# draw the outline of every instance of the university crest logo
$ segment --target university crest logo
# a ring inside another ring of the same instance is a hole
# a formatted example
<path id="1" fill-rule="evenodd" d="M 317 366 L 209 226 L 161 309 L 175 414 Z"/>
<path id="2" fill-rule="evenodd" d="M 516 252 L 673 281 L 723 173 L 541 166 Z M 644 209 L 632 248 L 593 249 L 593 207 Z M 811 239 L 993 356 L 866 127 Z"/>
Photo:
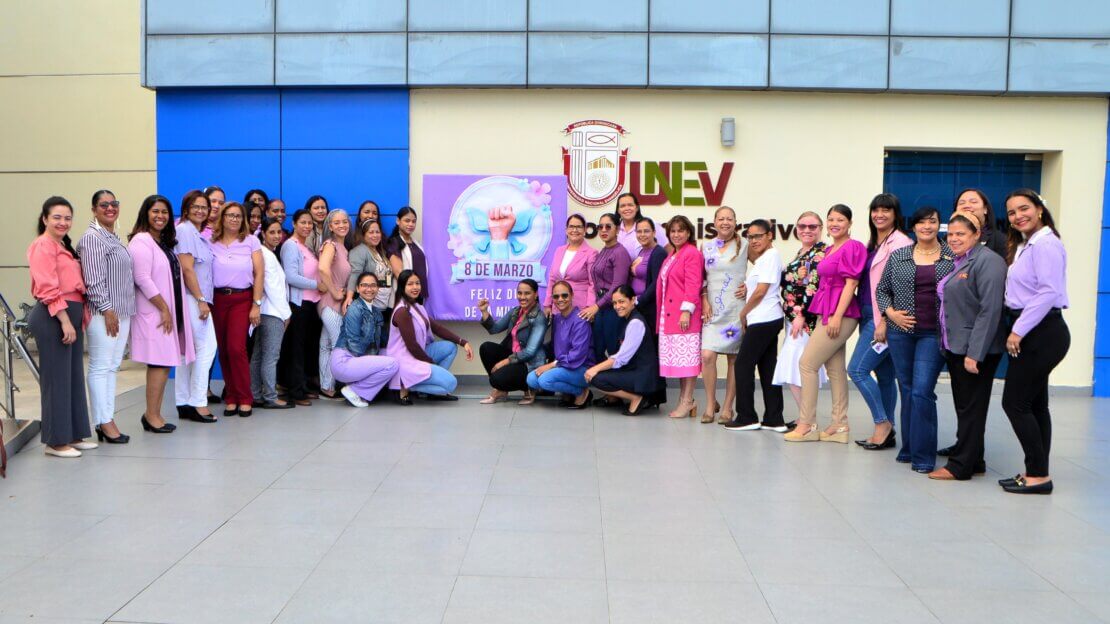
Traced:
<path id="1" fill-rule="evenodd" d="M 621 149 L 620 140 L 627 133 L 620 125 L 604 120 L 585 120 L 569 124 L 563 132 L 570 136 L 570 146 L 562 148 L 564 171 L 568 185 L 568 194 L 579 203 L 588 206 L 600 206 L 612 201 L 624 188 L 628 148 Z"/>

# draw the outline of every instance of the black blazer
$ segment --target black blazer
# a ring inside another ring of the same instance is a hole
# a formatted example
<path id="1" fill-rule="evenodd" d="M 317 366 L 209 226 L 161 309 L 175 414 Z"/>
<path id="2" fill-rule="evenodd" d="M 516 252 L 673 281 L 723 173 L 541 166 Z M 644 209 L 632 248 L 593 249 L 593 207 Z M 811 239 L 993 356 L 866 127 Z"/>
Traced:
<path id="1" fill-rule="evenodd" d="M 916 302 L 915 294 L 916 266 L 913 256 L 914 245 L 908 245 L 892 252 L 886 265 L 879 283 L 876 288 L 876 301 L 880 313 L 885 314 L 887 307 L 892 307 L 896 310 L 907 311 L 914 315 Z M 934 285 L 938 283 L 954 269 L 954 255 L 950 247 L 942 242 L 939 257 L 935 264 L 935 278 Z M 908 333 L 888 319 L 888 330 Z M 939 301 L 936 314 L 939 320 Z"/>
<path id="2" fill-rule="evenodd" d="M 645 318 L 648 324 L 648 328 L 651 333 L 655 333 L 659 330 L 656 325 L 656 281 L 667 253 L 663 246 L 656 245 L 647 260 L 648 264 L 645 289 L 643 293 L 637 296 L 637 303 L 636 308 Z"/>
<path id="3" fill-rule="evenodd" d="M 990 229 L 984 229 L 980 244 L 985 247 L 993 251 L 1001 257 L 1006 259 L 1008 241 L 1006 232 L 1002 230 L 996 225 Z"/>
<path id="4" fill-rule="evenodd" d="M 1007 331 L 1002 319 L 1007 266 L 1002 258 L 988 249 L 980 248 L 973 251 L 967 260 L 944 284 L 944 300 L 941 311 L 949 351 L 982 362 L 988 354 L 1002 353 Z"/>

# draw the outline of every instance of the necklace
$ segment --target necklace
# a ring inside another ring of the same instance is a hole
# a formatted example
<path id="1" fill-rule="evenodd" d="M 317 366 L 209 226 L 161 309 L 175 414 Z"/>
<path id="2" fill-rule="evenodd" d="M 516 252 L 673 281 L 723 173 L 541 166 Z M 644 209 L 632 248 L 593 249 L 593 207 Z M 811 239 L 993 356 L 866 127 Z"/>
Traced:
<path id="1" fill-rule="evenodd" d="M 940 245 L 930 250 L 922 249 L 919 245 L 915 245 L 915 252 L 919 253 L 924 256 L 931 256 L 939 254 L 941 250 Z"/>

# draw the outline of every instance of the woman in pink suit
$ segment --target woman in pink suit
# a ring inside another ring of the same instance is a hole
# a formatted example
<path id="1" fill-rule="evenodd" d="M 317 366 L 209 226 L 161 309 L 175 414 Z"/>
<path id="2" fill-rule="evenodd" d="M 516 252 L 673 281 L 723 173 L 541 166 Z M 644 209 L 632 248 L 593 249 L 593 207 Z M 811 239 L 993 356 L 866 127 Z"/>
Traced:
<path id="1" fill-rule="evenodd" d="M 702 286 L 704 279 L 703 257 L 693 242 L 695 229 L 687 217 L 679 215 L 671 219 L 665 227 L 673 250 L 664 261 L 657 278 L 656 291 L 656 306 L 659 337 L 660 376 L 667 378 L 679 378 L 681 391 L 678 405 L 669 417 L 678 418 L 695 415 L 697 407 L 693 397 L 696 380 L 701 370 Z"/>
<path id="2" fill-rule="evenodd" d="M 170 433 L 177 427 L 166 422 L 160 413 L 164 391 L 171 368 L 194 361 L 191 327 L 183 310 L 184 294 L 180 265 L 174 252 L 176 239 L 171 202 L 163 196 L 153 195 L 144 199 L 134 228 L 129 237 L 128 251 L 131 258 L 136 291 L 136 315 L 132 318 L 131 339 L 132 360 L 147 364 L 146 383 L 146 410 L 141 420 L 144 430 L 156 433 Z"/>
<path id="3" fill-rule="evenodd" d="M 580 309 L 584 309 L 595 304 L 596 298 L 592 275 L 592 267 L 598 251 L 585 242 L 586 221 L 581 215 L 573 214 L 566 220 L 566 244 L 557 248 L 549 272 L 549 278 L 544 301 L 544 312 L 550 317 L 552 306 L 551 293 L 555 283 L 561 280 L 568 282 L 573 287 L 574 306 Z"/>

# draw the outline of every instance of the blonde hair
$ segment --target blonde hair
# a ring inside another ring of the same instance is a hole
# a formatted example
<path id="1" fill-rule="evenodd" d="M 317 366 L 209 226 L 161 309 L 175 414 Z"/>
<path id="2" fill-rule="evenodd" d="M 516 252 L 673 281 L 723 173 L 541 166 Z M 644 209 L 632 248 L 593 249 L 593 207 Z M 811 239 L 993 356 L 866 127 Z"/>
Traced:
<path id="1" fill-rule="evenodd" d="M 819 226 L 823 226 L 824 222 L 821 216 L 817 212 L 807 210 L 800 214 L 794 223 L 800 222 L 802 218 L 811 217 L 817 219 Z"/>

